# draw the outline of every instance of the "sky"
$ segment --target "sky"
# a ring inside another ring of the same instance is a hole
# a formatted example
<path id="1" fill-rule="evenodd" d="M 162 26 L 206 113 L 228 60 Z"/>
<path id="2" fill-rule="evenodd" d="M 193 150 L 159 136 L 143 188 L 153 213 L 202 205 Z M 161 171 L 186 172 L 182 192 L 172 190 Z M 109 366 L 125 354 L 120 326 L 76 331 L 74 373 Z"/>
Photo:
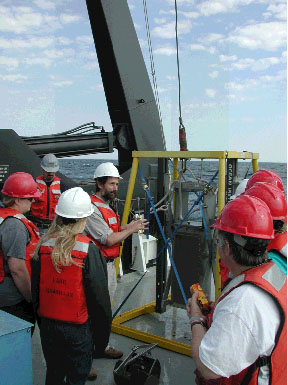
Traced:
<path id="1" fill-rule="evenodd" d="M 177 0 L 182 119 L 186 130 L 188 149 L 192 151 L 227 150 L 260 152 L 260 161 L 287 162 L 286 112 L 287 108 L 286 89 L 287 54 L 286 49 L 286 0 Z M 81 0 L 2 0 L 0 4 L 0 129 L 12 129 L 22 136 L 42 135 L 62 132 L 89 122 L 102 126 L 108 131 L 112 130 L 85 1 Z M 167 150 L 179 150 L 178 137 L 179 116 L 175 29 L 175 0 L 146 0 L 162 119 Z M 142 0 L 128 0 L 129 7 L 150 78 L 151 72 Z"/>

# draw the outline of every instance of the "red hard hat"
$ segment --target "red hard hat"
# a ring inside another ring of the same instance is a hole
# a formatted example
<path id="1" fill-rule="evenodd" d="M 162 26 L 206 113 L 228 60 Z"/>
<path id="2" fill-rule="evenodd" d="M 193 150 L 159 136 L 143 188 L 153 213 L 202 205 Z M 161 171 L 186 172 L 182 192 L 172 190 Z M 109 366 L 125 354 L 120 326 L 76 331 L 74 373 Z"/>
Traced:
<path id="1" fill-rule="evenodd" d="M 268 170 L 260 170 L 256 172 L 249 178 L 249 179 L 247 183 L 245 191 L 252 187 L 255 183 L 260 182 L 269 183 L 279 188 L 284 192 L 284 188 L 283 183 L 279 175 L 275 172 Z"/>
<path id="2" fill-rule="evenodd" d="M 23 172 L 17 172 L 10 175 L 6 180 L 1 191 L 5 195 L 9 197 L 22 198 L 40 198 L 41 194 L 36 183 L 31 175 L 27 173 Z"/>
<path id="3" fill-rule="evenodd" d="M 257 182 L 252 186 L 249 190 L 245 191 L 245 195 L 255 196 L 255 197 L 259 198 L 266 203 L 270 210 L 273 220 L 279 220 L 286 221 L 287 215 L 287 203 L 283 191 L 269 183 Z"/>
<path id="4" fill-rule="evenodd" d="M 269 239 L 274 239 L 273 220 L 269 209 L 265 202 L 253 196 L 241 195 L 235 199 L 226 204 L 216 222 L 212 227 L 226 232 L 240 235 L 254 238 Z"/>

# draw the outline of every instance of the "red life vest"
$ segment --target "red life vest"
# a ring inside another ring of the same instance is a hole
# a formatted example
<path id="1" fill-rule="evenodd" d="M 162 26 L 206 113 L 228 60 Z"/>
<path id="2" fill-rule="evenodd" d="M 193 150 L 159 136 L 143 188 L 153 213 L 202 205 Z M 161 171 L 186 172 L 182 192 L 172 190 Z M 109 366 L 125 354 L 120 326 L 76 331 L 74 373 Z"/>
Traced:
<path id="1" fill-rule="evenodd" d="M 30 237 L 30 241 L 26 247 L 26 253 L 25 258 L 26 266 L 31 278 L 31 260 L 35 249 L 40 237 L 39 231 L 37 227 L 29 220 L 22 214 L 18 211 L 10 208 L 2 208 L 0 211 L 0 226 L 7 217 L 13 217 L 22 221 L 26 227 L 29 233 Z M 4 265 L 4 258 L 2 250 L 0 250 L 0 282 L 4 281 L 5 276 Z"/>
<path id="2" fill-rule="evenodd" d="M 225 264 L 220 260 L 219 263 L 220 270 L 221 282 L 221 291 L 227 284 L 229 279 L 230 282 L 229 274 L 229 270 Z"/>
<path id="3" fill-rule="evenodd" d="M 222 377 L 215 380 L 205 380 L 196 369 L 196 381 L 197 385 L 208 385 L 212 384 L 223 385 L 258 385 L 257 377 L 261 366 L 269 365 L 270 377 L 269 385 L 282 385 L 287 383 L 287 371 L 286 369 L 287 361 L 287 282 L 286 277 L 273 262 L 269 262 L 248 270 L 234 279 L 234 286 L 230 286 L 233 282 L 225 288 L 217 300 L 207 320 L 209 327 L 213 321 L 213 315 L 215 308 L 219 302 L 229 294 L 234 289 L 244 284 L 251 283 L 261 288 L 273 297 L 279 309 L 281 319 L 279 328 L 275 338 L 275 345 L 270 357 L 259 357 L 252 365 L 236 375 L 226 378 Z M 268 309 L 263 309 L 264 313 Z"/>
<path id="4" fill-rule="evenodd" d="M 94 195 L 90 195 L 91 202 L 98 208 L 102 215 L 105 221 L 109 227 L 113 232 L 120 232 L 121 230 L 120 219 L 119 215 L 115 213 L 113 209 L 109 207 L 109 205 L 104 203 L 101 199 Z M 121 243 L 116 244 L 110 247 L 101 244 L 90 235 L 87 236 L 99 247 L 101 252 L 105 259 L 114 259 L 118 257 L 120 249 Z"/>
<path id="5" fill-rule="evenodd" d="M 38 187 L 42 194 L 40 198 L 36 200 L 32 203 L 31 212 L 34 217 L 42 219 L 48 219 L 51 221 L 55 218 L 55 208 L 57 204 L 61 194 L 60 185 L 60 179 L 55 176 L 49 188 L 46 184 L 42 175 L 36 178 L 36 182 Z M 48 208 L 47 202 L 49 198 L 49 212 L 47 212 L 47 206 Z"/>
<path id="6" fill-rule="evenodd" d="M 88 318 L 88 314 L 85 294 L 82 276 L 82 267 L 73 264 L 69 266 L 60 266 L 61 273 L 58 273 L 53 266 L 51 255 L 55 245 L 56 238 L 50 238 L 47 242 L 43 243 L 40 248 L 39 253 L 41 260 L 40 287 L 40 305 L 38 311 L 39 316 L 57 320 L 79 324 L 85 323 Z M 71 254 L 75 262 L 79 263 L 83 266 L 85 257 L 87 256 L 90 240 L 86 236 L 79 234 L 76 238 L 76 242 Z"/>
<path id="7" fill-rule="evenodd" d="M 275 233 L 275 238 L 268 244 L 267 249 L 268 251 L 272 250 L 276 250 L 285 257 L 287 258 L 287 232 L 283 233 Z"/>

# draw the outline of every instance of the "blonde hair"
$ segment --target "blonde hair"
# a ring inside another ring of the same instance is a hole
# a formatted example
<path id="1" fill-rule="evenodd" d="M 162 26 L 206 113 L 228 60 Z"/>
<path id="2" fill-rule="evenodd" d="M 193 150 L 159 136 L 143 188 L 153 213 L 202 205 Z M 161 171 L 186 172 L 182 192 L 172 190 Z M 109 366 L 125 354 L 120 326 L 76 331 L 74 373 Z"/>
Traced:
<path id="1" fill-rule="evenodd" d="M 76 219 L 72 219 L 64 218 L 60 216 L 56 216 L 53 221 L 47 233 L 42 237 L 38 243 L 33 255 L 33 259 L 38 259 L 39 255 L 39 251 L 42 244 L 48 241 L 49 239 L 54 238 L 56 239 L 55 246 L 52 252 L 51 257 L 54 268 L 59 273 L 61 272 L 60 267 L 63 266 L 70 266 L 73 264 L 77 266 L 82 267 L 82 263 L 78 263 L 73 260 L 71 253 L 75 245 L 77 235 L 83 232 L 86 224 L 86 218 Z"/>

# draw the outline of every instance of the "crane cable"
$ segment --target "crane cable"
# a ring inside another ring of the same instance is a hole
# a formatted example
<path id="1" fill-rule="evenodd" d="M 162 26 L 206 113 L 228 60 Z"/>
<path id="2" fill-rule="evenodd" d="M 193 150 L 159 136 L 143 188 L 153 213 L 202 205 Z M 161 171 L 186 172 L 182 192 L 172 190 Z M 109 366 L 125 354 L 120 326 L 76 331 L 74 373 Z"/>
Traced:
<path id="1" fill-rule="evenodd" d="M 179 139 L 180 151 L 187 151 L 187 144 L 185 127 L 183 123 L 182 115 L 181 98 L 181 86 L 180 69 L 179 52 L 178 31 L 178 15 L 177 0 L 175 0 L 175 26 L 176 48 L 177 65 L 178 85 L 178 94 L 179 116 Z"/>
<path id="2" fill-rule="evenodd" d="M 151 38 L 149 22 L 147 5 L 146 0 L 142 0 L 144 11 L 145 22 L 148 47 L 150 60 L 151 72 L 153 83 L 155 98 L 158 111 L 160 120 L 160 124 L 162 132 L 163 142 L 164 143 L 165 143 L 164 132 L 163 130 L 162 117 L 160 105 L 160 101 L 159 96 L 157 82 L 156 73 L 153 54 L 152 42 Z"/>

